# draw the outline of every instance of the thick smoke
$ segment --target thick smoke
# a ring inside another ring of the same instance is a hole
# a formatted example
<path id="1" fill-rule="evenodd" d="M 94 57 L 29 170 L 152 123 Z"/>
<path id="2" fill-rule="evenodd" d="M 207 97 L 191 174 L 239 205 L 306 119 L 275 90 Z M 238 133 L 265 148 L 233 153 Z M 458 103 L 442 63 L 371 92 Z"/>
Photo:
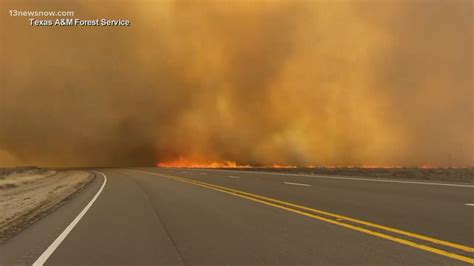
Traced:
<path id="1" fill-rule="evenodd" d="M 58 1 L 1 1 L 0 46 L 0 165 L 29 164 L 49 166 L 144 165 L 176 159 L 230 161 L 253 165 L 287 164 L 292 165 L 356 165 L 447 166 L 450 155 L 454 166 L 473 165 L 473 55 L 472 0 L 430 1 L 387 0 L 377 1 L 108 1 L 78 1 L 74 4 Z M 30 27 L 26 17 L 9 17 L 9 9 L 26 10 L 74 10 L 77 18 L 88 19 L 103 18 L 130 19 L 133 26 L 126 28 L 82 27 Z"/>

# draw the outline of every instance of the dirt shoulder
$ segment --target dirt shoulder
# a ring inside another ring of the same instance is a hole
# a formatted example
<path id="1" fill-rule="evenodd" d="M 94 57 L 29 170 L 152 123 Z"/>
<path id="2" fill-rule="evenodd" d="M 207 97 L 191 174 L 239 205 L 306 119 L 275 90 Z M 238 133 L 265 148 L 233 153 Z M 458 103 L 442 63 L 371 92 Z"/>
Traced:
<path id="1" fill-rule="evenodd" d="M 49 170 L 33 173 L 23 172 L 25 173 L 11 174 L 5 176 L 0 179 L 0 215 L 0 241 L 7 239 L 25 227 L 34 222 L 72 196 L 73 194 L 81 189 L 93 179 L 93 174 L 85 171 L 62 171 Z"/>

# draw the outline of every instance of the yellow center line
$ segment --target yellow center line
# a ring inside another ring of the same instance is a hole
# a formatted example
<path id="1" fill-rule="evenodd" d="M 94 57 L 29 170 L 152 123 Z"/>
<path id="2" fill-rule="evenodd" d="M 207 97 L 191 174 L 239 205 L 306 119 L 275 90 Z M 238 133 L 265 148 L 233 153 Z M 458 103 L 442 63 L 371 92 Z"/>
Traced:
<path id="1" fill-rule="evenodd" d="M 333 220 L 298 210 L 292 208 L 297 208 L 345 220 L 383 230 L 407 236 L 458 249 L 470 252 L 474 252 L 474 248 L 465 246 L 458 244 L 412 233 L 405 231 L 384 226 L 351 218 L 295 204 L 258 195 L 233 189 L 180 177 L 150 172 L 135 170 L 129 170 L 148 174 L 160 176 L 195 185 L 222 192 L 250 200 L 281 209 L 319 220 L 375 236 L 409 246 L 462 261 L 467 263 L 474 264 L 474 259 L 421 244 L 393 236 L 388 235 L 357 226 Z M 287 206 L 277 205 L 282 204 Z"/>
<path id="2" fill-rule="evenodd" d="M 437 244 L 469 252 L 474 252 L 474 248 L 442 240 L 405 231 L 398 229 L 388 227 L 381 225 L 352 218 L 320 210 L 319 210 L 304 206 L 275 199 L 246 192 L 211 184 L 193 180 L 191 181 L 195 182 L 200 183 L 222 189 L 262 199 L 285 205 L 292 207 L 301 209 L 321 214 L 348 221 L 379 229 L 386 231 L 395 233 L 422 240 L 428 241 Z"/>

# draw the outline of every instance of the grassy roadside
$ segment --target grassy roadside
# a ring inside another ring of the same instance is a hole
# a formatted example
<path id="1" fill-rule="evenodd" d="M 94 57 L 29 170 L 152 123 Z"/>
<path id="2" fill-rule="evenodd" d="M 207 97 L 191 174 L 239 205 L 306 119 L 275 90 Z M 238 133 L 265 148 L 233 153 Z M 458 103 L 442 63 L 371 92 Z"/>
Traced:
<path id="1" fill-rule="evenodd" d="M 94 179 L 94 175 L 85 171 L 49 171 L 10 174 L 0 180 L 0 219 L 0 241 L 4 241 L 53 210 L 86 186 L 90 182 Z"/>

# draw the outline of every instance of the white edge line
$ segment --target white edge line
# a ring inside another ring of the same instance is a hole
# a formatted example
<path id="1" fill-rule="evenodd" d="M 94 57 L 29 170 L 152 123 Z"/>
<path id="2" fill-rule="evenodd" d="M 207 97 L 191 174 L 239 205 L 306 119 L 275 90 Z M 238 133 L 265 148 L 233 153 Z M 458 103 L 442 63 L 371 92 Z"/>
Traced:
<path id="1" fill-rule="evenodd" d="M 472 203 L 467 203 L 464 205 L 470 206 L 474 206 L 474 204 Z"/>
<path id="2" fill-rule="evenodd" d="M 440 186 L 461 187 L 465 187 L 474 188 L 474 185 L 461 184 L 443 183 L 422 182 L 412 181 L 393 180 L 381 179 L 357 178 L 350 177 L 334 176 L 312 175 L 284 173 L 274 173 L 261 171 L 231 170 L 222 170 L 216 169 L 210 170 L 206 169 L 205 171 L 213 171 L 232 172 L 236 172 L 245 174 L 247 173 L 260 174 L 271 175 L 292 176 L 309 177 L 327 179 L 351 180 L 356 181 L 380 182 L 410 184 L 429 185 Z"/>
<path id="3" fill-rule="evenodd" d="M 91 207 L 101 193 L 107 181 L 106 175 L 102 173 L 97 171 L 92 171 L 99 174 L 100 174 L 104 177 L 104 181 L 102 185 L 98 191 L 92 199 L 86 206 L 79 214 L 64 230 L 41 255 L 32 265 L 35 266 L 39 266 L 43 265 L 52 254 L 67 236 Z"/>
<path id="4" fill-rule="evenodd" d="M 287 182 L 283 182 L 286 184 L 291 185 L 304 186 L 308 187 L 312 185 L 301 183 Z"/>

